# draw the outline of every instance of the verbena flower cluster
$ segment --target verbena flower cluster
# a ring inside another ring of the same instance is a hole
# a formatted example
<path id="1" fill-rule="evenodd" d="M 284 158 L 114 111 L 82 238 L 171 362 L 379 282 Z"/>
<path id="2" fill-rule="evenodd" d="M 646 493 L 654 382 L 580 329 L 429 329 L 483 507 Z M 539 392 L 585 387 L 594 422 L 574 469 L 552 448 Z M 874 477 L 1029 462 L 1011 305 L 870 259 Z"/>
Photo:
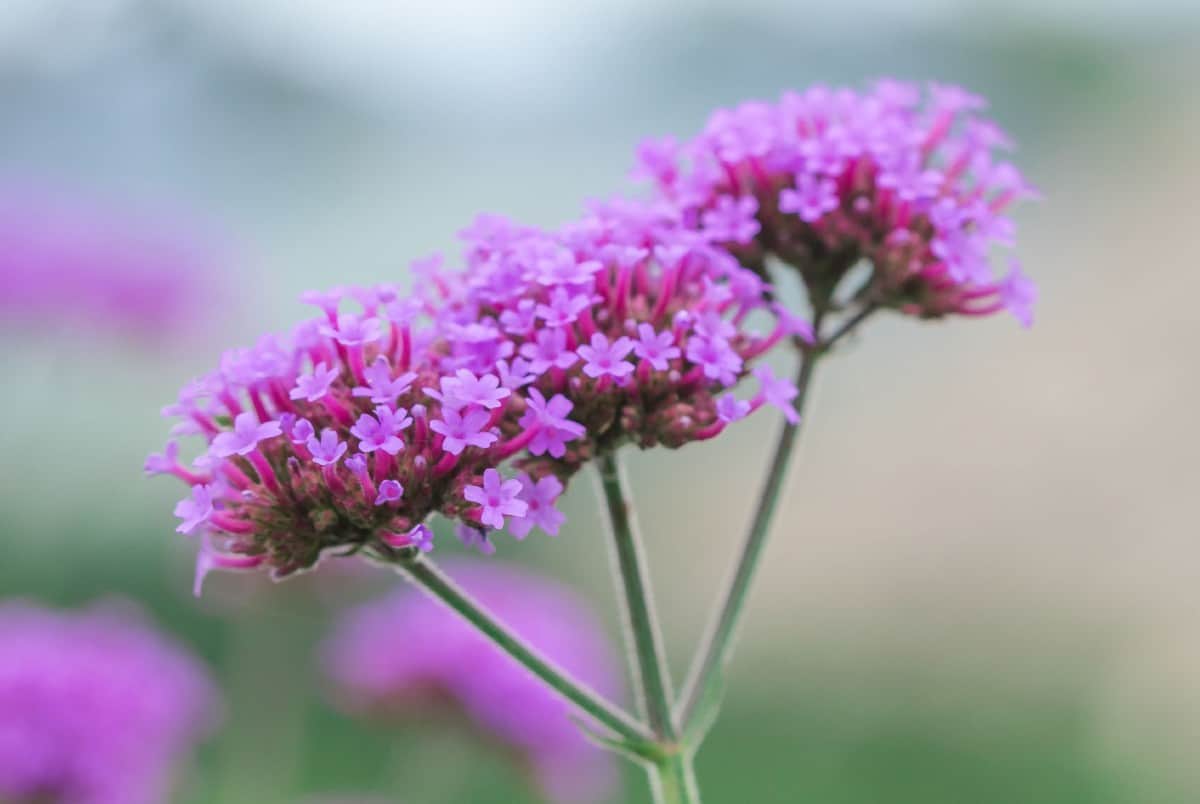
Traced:
<path id="1" fill-rule="evenodd" d="M 678 206 L 692 228 L 738 257 L 743 264 L 761 267 L 770 255 L 799 270 L 813 298 L 828 299 L 844 276 L 861 261 L 872 266 L 871 277 L 857 289 L 854 303 L 889 306 L 917 316 L 986 315 L 1006 308 L 1028 326 L 1036 291 L 1014 262 L 1006 277 L 994 276 L 990 257 L 994 248 L 1014 245 L 1014 225 L 1006 215 L 1015 202 L 1038 195 L 1013 164 L 998 157 L 1012 142 L 995 123 L 979 115 L 985 100 L 955 86 L 931 85 L 924 97 L 918 86 L 886 79 L 867 92 L 819 87 L 784 94 L 777 103 L 749 102 L 714 113 L 699 136 L 683 144 L 670 137 L 644 142 L 638 152 L 636 175 L 651 180 L 660 197 Z"/>
<path id="2" fill-rule="evenodd" d="M 156 222 L 138 220 L 42 190 L 32 190 L 0 186 L 0 325 L 9 324 L 25 329 L 81 330 L 139 336 L 160 343 L 165 336 L 192 333 L 202 313 L 212 312 L 218 289 L 211 252 L 194 236 Z"/>
<path id="3" fill-rule="evenodd" d="M 722 433 L 726 425 L 770 403 L 794 421 L 795 387 L 754 362 L 780 342 L 812 340 L 810 324 L 776 302 L 765 267 L 770 257 L 799 270 L 815 311 L 892 307 L 919 316 L 985 315 L 1007 308 L 1028 324 L 1035 290 L 1017 268 L 998 280 L 989 266 L 992 247 L 1012 245 L 1011 204 L 1035 194 L 1013 166 L 995 156 L 1009 141 L 995 125 L 976 114 L 984 102 L 958 88 L 933 86 L 927 100 L 911 85 L 887 81 L 865 94 L 821 88 L 716 113 L 700 136 L 686 144 L 661 139 L 640 148 L 640 171 L 658 187 L 656 200 L 597 203 L 580 219 L 554 230 L 519 225 L 501 216 L 481 216 L 462 234 L 467 246 L 461 268 L 445 267 L 436 256 L 413 264 L 416 287 L 406 295 L 390 284 L 306 294 L 321 314 L 289 332 L 225 354 L 217 370 L 189 384 L 166 412 L 181 419 L 174 434 L 201 436 L 205 450 L 192 465 L 181 464 L 176 441 L 146 461 L 147 472 L 173 474 L 192 488 L 176 509 L 181 532 L 201 535 L 197 584 L 210 568 L 267 569 L 279 578 L 313 566 L 328 550 L 360 551 L 379 556 L 432 548 L 431 514 L 452 519 L 463 542 L 492 553 L 492 533 L 503 528 L 521 539 L 535 527 L 554 535 L 564 519 L 554 506 L 566 483 L 590 458 L 628 443 L 675 448 Z M 864 261 L 871 275 L 846 298 L 840 285 Z M 738 396 L 731 391 L 750 373 L 759 380 L 756 393 Z"/>
<path id="4" fill-rule="evenodd" d="M 675 447 L 711 437 L 765 403 L 780 406 L 793 418 L 794 387 L 760 367 L 758 393 L 744 400 L 730 393 L 757 359 L 783 338 L 808 335 L 807 323 L 770 303 L 761 278 L 683 227 L 670 208 L 611 203 L 554 232 L 521 226 L 499 217 L 481 217 L 466 233 L 465 267 L 453 271 L 430 259 L 413 266 L 419 287 L 407 296 L 390 286 L 340 289 L 304 297 L 322 312 L 284 336 L 265 336 L 255 346 L 226 352 L 217 370 L 189 384 L 165 413 L 181 418 L 174 434 L 201 436 L 205 451 L 191 466 L 181 463 L 177 441 L 147 460 L 146 472 L 171 474 L 191 485 L 191 494 L 176 507 L 180 532 L 201 534 L 197 580 L 210 568 L 269 568 L 277 578 L 308 568 L 329 550 L 429 550 L 433 539 L 426 520 L 435 512 L 457 522 L 460 538 L 490 553 L 490 532 L 506 527 L 519 539 L 536 527 L 554 535 L 564 519 L 554 506 L 568 479 L 595 453 L 629 443 Z"/>
<path id="5" fill-rule="evenodd" d="M 351 712 L 396 718 L 415 713 L 425 714 L 441 703 L 464 713 L 476 727 L 518 755 L 551 801 L 586 802 L 605 800 L 617 778 L 609 754 L 588 742 L 569 717 L 570 707 L 546 689 L 521 666 L 450 611 L 411 586 L 345 614 L 323 648 L 324 664 L 333 683 L 336 700 Z M 454 562 L 451 569 L 467 590 L 525 639 L 577 677 L 610 697 L 620 692 L 618 658 L 586 604 L 568 590 L 541 577 L 498 564 Z"/>
<path id="6" fill-rule="evenodd" d="M 156 804 L 168 800 L 172 769 L 215 724 L 218 699 L 208 676 L 196 659 L 155 631 L 130 611 L 111 606 L 71 614 L 11 601 L 0 607 L 0 800 L 16 802 L 54 801 L 63 804 Z"/>

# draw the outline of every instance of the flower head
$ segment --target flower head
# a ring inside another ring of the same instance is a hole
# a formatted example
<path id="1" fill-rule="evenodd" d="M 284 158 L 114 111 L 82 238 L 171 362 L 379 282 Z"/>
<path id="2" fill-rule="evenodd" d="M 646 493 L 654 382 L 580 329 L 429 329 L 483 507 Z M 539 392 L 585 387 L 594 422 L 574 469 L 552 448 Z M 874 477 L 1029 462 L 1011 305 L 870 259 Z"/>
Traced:
<path id="1" fill-rule="evenodd" d="M 138 342 L 161 345 L 165 340 L 193 333 L 198 325 L 219 322 L 224 283 L 217 259 L 219 250 L 173 221 L 115 210 L 111 202 L 81 197 L 77 191 L 43 187 L 37 188 L 6 182 L 0 189 L 0 321 L 36 332 L 75 332 L 86 335 L 134 336 Z"/>
<path id="2" fill-rule="evenodd" d="M 583 804 L 606 800 L 617 778 L 609 755 L 586 740 L 572 721 L 569 708 L 520 666 L 450 612 L 414 589 L 404 589 L 345 614 L 323 647 L 324 667 L 334 682 L 337 702 L 352 712 L 367 714 L 387 713 L 399 721 L 414 710 L 428 713 L 439 704 L 465 714 L 473 725 L 516 752 L 550 801 Z M 448 570 L 476 598 L 533 645 L 582 681 L 608 696 L 618 693 L 620 676 L 615 653 L 587 604 L 571 591 L 541 577 L 491 561 L 453 562 Z"/>
<path id="3" fill-rule="evenodd" d="M 130 604 L 110 605 L 77 612 L 55 611 L 21 603 L 0 603 L 0 642 L 3 646 L 3 668 L 0 672 L 0 801 L 59 801 L 77 804 L 156 804 L 169 800 L 172 773 L 216 724 L 220 700 L 208 674 L 194 656 L 153 629 Z"/>
<path id="4" fill-rule="evenodd" d="M 918 86 L 887 80 L 865 92 L 821 87 L 786 94 L 776 103 L 751 102 L 715 112 L 700 136 L 675 148 L 653 151 L 652 168 L 643 169 L 663 200 L 676 205 L 701 237 L 730 251 L 747 264 L 760 264 L 771 255 L 796 268 L 812 292 L 826 292 L 862 261 L 872 268 L 868 284 L 854 297 L 857 304 L 889 307 L 917 316 L 984 315 L 1008 308 L 1024 322 L 1029 319 L 1032 300 L 1025 280 L 1014 304 L 1013 284 L 995 278 L 988 259 L 995 246 L 1012 247 L 1012 225 L 1007 215 L 1016 200 L 1036 198 L 1037 193 L 999 152 L 1012 144 L 994 123 L 980 116 L 983 100 L 958 87 L 932 84 L 923 103 Z M 648 153 L 641 149 L 637 159 L 645 167 Z M 755 229 L 744 215 L 753 209 Z"/>

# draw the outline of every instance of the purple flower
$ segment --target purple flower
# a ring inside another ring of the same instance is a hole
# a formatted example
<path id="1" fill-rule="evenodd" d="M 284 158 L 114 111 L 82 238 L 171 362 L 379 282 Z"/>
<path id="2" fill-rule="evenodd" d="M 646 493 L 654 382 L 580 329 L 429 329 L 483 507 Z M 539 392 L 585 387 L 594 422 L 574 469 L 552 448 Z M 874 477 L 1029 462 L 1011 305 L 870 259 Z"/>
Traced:
<path id="1" fill-rule="evenodd" d="M 885 79 L 866 92 L 817 86 L 803 92 L 787 92 L 777 103 L 751 102 L 714 112 L 702 133 L 682 146 L 654 151 L 655 167 L 645 172 L 657 186 L 659 203 L 674 207 L 685 231 L 694 232 L 717 247 L 745 241 L 767 258 L 779 258 L 797 268 L 810 293 L 827 291 L 823 254 L 853 255 L 871 266 L 869 283 L 850 303 L 857 308 L 867 299 L 912 316 L 987 315 L 1008 307 L 1027 319 L 1027 302 L 996 303 L 997 286 L 991 259 L 996 247 L 1011 248 L 1016 240 L 1006 209 L 1017 201 L 1040 197 L 1016 167 L 995 153 L 1012 147 L 1012 142 L 995 123 L 980 116 L 985 101 L 959 87 L 932 84 L 923 95 L 917 86 Z M 777 209 L 796 216 L 765 214 L 752 221 L 749 209 L 778 190 Z M 716 287 L 713 292 L 748 300 L 738 289 Z"/>
<path id="2" fill-rule="evenodd" d="M 884 160 L 878 179 L 878 186 L 894 190 L 899 198 L 906 201 L 926 200 L 936 197 L 943 180 L 942 174 L 938 171 L 927 168 L 922 155 L 912 152 L 905 152 Z"/>
<path id="3" fill-rule="evenodd" d="M 290 398 L 296 400 L 303 399 L 310 402 L 317 402 L 329 392 L 330 387 L 337 379 L 340 373 L 338 368 L 328 368 L 324 362 L 320 362 L 314 368 L 312 373 L 299 376 L 296 381 L 296 387 L 291 390 Z"/>
<path id="4" fill-rule="evenodd" d="M 235 418 L 233 431 L 222 432 L 214 438 L 210 450 L 213 456 L 223 458 L 238 455 L 245 456 L 254 451 L 260 441 L 281 435 L 282 430 L 278 422 L 274 421 L 260 423 L 252 413 L 242 413 Z"/>
<path id="5" fill-rule="evenodd" d="M 582 371 L 588 376 L 594 378 L 609 376 L 619 379 L 627 376 L 635 370 L 635 366 L 624 359 L 634 349 L 634 341 L 622 335 L 612 342 L 604 335 L 598 332 L 591 336 L 590 344 L 581 345 L 576 352 L 586 361 Z"/>
<path id="6" fill-rule="evenodd" d="M 344 346 L 360 346 L 377 341 L 381 338 L 383 333 L 382 326 L 379 320 L 373 317 L 366 317 L 355 314 L 342 314 L 338 316 L 336 329 L 329 324 L 323 324 L 320 329 L 321 333 L 327 337 L 331 337 Z"/>
<path id="7" fill-rule="evenodd" d="M 745 244 L 751 242 L 761 229 L 756 217 L 759 202 L 752 196 L 746 196 L 736 199 L 730 196 L 723 196 L 718 198 L 714 207 L 703 214 L 703 225 L 708 235 L 716 242 Z"/>
<path id="8" fill-rule="evenodd" d="M 509 523 L 508 530 L 516 539 L 524 539 L 535 525 L 550 535 L 557 535 L 560 527 L 565 521 L 566 517 L 554 505 L 564 489 L 561 481 L 552 474 L 535 481 L 523 473 L 517 477 L 522 486 L 519 498 L 527 503 L 528 509 L 523 518 L 515 518 Z"/>
<path id="9" fill-rule="evenodd" d="M 701 367 L 705 376 L 726 386 L 734 384 L 743 365 L 743 360 L 730 346 L 725 339 L 718 337 L 705 337 L 697 335 L 689 339 L 687 346 L 687 357 L 689 361 Z"/>
<path id="10" fill-rule="evenodd" d="M 736 336 L 737 330 L 733 323 L 725 319 L 718 313 L 711 311 L 706 311 L 695 318 L 694 329 L 699 335 L 709 339 L 719 339 L 727 341 Z"/>
<path id="11" fill-rule="evenodd" d="M 421 552 L 432 552 L 434 545 L 434 535 L 432 529 L 423 524 L 419 524 L 410 530 L 407 534 L 413 546 L 417 547 Z"/>
<path id="12" fill-rule="evenodd" d="M 517 479 L 504 480 L 496 469 L 490 468 L 484 471 L 481 486 L 469 485 L 464 490 L 464 498 L 481 506 L 480 519 L 481 523 L 497 529 L 504 528 L 504 516 L 522 517 L 527 513 L 528 504 L 519 497 L 523 484 Z"/>
<path id="13" fill-rule="evenodd" d="M 835 182 L 827 178 L 822 178 L 805 173 L 796 176 L 796 189 L 787 188 L 780 191 L 779 200 L 779 209 L 784 212 L 796 213 L 806 223 L 813 223 L 821 219 L 825 214 L 838 208 L 839 204 Z"/>
<path id="14" fill-rule="evenodd" d="M 187 335 L 221 321 L 219 311 L 228 308 L 218 249 L 204 242 L 176 223 L 156 216 L 145 217 L 115 210 L 112 202 L 86 199 L 77 192 L 7 184 L 0 188 L 0 319 L 27 332 L 134 335 L 139 341 L 159 345 L 175 336 Z"/>
<path id="15" fill-rule="evenodd" d="M 195 745 L 211 733 L 219 718 L 220 700 L 208 672 L 190 652 L 154 629 L 132 602 L 116 601 L 79 612 L 58 611 L 16 602 L 0 604 L 0 643 L 3 647 L 3 669 L 0 673 L 0 800 L 15 802 L 52 801 L 79 804 L 156 804 L 175 799 L 171 792 L 173 772 L 185 762 Z"/>
<path id="16" fill-rule="evenodd" d="M 485 530 L 473 527 L 462 522 L 455 522 L 455 535 L 466 548 L 474 548 L 484 555 L 493 555 L 496 549 L 487 536 Z"/>
<path id="17" fill-rule="evenodd" d="M 536 302 L 532 299 L 521 299 L 514 308 L 507 309 L 502 312 L 499 319 L 500 323 L 507 333 L 517 335 L 525 335 L 534 330 L 536 318 Z"/>
<path id="18" fill-rule="evenodd" d="M 551 292 L 549 304 L 537 304 L 536 315 L 545 321 L 548 327 L 565 327 L 576 321 L 580 313 L 591 305 L 591 301 L 587 293 L 571 292 L 562 286 L 558 286 Z"/>
<path id="19" fill-rule="evenodd" d="M 430 429 L 443 436 L 442 449 L 453 455 L 459 455 L 468 445 L 485 449 L 495 443 L 498 437 L 493 433 L 484 429 L 491 417 L 484 409 L 468 410 L 465 414 L 451 408 L 443 408 L 441 420 L 433 420 L 430 424 Z"/>
<path id="20" fill-rule="evenodd" d="M 325 291 L 317 291 L 311 290 L 303 292 L 299 298 L 302 303 L 318 307 L 330 318 L 336 319 L 338 309 L 346 294 L 346 288 L 336 287 Z"/>
<path id="21" fill-rule="evenodd" d="M 644 139 L 638 146 L 636 152 L 636 164 L 632 173 L 635 178 L 643 178 L 669 185 L 673 183 L 677 175 L 676 163 L 681 151 L 680 144 L 674 136 Z"/>
<path id="22" fill-rule="evenodd" d="M 754 369 L 754 376 L 759 379 L 761 386 L 759 397 L 764 401 L 782 411 L 787 421 L 792 424 L 797 424 L 800 418 L 792 402 L 799 393 L 794 384 L 785 379 L 776 378 L 769 366 L 763 364 Z"/>
<path id="23" fill-rule="evenodd" d="M 552 367 L 567 370 L 579 360 L 578 356 L 567 348 L 567 334 L 565 328 L 543 329 L 537 333 L 535 342 L 523 344 L 518 352 L 528 360 L 528 370 L 535 375 L 543 374 Z"/>
<path id="24" fill-rule="evenodd" d="M 510 362 L 503 360 L 497 361 L 496 370 L 499 377 L 501 386 L 511 390 L 519 388 L 531 383 L 537 378 L 531 371 L 528 361 L 521 357 L 516 357 Z"/>
<path id="25" fill-rule="evenodd" d="M 393 379 L 391 375 L 391 368 L 387 358 L 380 354 L 371 364 L 364 369 L 364 375 L 367 385 L 353 388 L 351 392 L 354 397 L 369 397 L 371 402 L 377 404 L 393 405 L 398 397 L 408 391 L 417 376 L 415 372 L 407 372 Z"/>
<path id="26" fill-rule="evenodd" d="M 586 428 L 581 424 L 566 418 L 573 407 L 573 403 L 563 395 L 557 394 L 548 402 L 536 388 L 529 388 L 527 400 L 527 408 L 518 424 L 527 430 L 536 426 L 536 433 L 527 448 L 531 454 L 536 456 L 548 453 L 555 458 L 562 458 L 566 451 L 565 442 L 582 437 L 586 434 Z"/>
<path id="27" fill-rule="evenodd" d="M 392 456 L 404 449 L 404 441 L 397 435 L 413 422 L 402 407 L 396 412 L 384 404 L 375 408 L 375 415 L 364 414 L 359 417 L 355 425 L 350 429 L 350 433 L 359 440 L 359 450 L 366 453 L 382 450 Z"/>
<path id="28" fill-rule="evenodd" d="M 741 419 L 751 412 L 751 404 L 746 401 L 737 399 L 733 394 L 725 394 L 717 400 L 716 410 L 719 419 L 727 424 Z"/>
<path id="29" fill-rule="evenodd" d="M 345 459 L 344 465 L 351 473 L 360 478 L 367 476 L 369 471 L 367 459 L 365 455 L 361 453 L 357 453 Z"/>
<path id="30" fill-rule="evenodd" d="M 331 428 L 322 429 L 321 437 L 319 441 L 313 436 L 308 439 L 306 445 L 312 456 L 313 462 L 321 466 L 335 465 L 348 450 L 348 445 L 340 440 L 336 431 Z"/>
<path id="31" fill-rule="evenodd" d="M 175 506 L 174 515 L 183 520 L 175 530 L 180 533 L 189 534 L 197 527 L 207 522 L 214 512 L 213 497 L 213 488 L 209 485 L 197 485 L 192 487 L 190 497 L 183 499 Z"/>
<path id="32" fill-rule="evenodd" d="M 346 614 L 322 648 L 323 664 L 335 684 L 337 701 L 354 712 L 372 715 L 381 711 L 404 712 L 386 704 L 439 691 L 440 697 L 428 697 L 429 705 L 451 702 L 447 717 L 463 711 L 475 726 L 517 754 L 532 772 L 546 799 L 563 804 L 598 804 L 613 795 L 617 776 L 611 755 L 589 743 L 572 721 L 570 709 L 519 665 L 447 610 L 415 590 L 404 588 Z M 539 650 L 609 699 L 620 696 L 619 658 L 589 606 L 574 591 L 539 576 L 491 561 L 461 561 L 449 564 L 447 570 L 473 596 Z"/>
<path id="33" fill-rule="evenodd" d="M 1010 274 L 1000 283 L 999 290 L 1000 298 L 1003 304 L 1018 320 L 1024 327 L 1030 327 L 1033 322 L 1033 308 L 1037 298 L 1036 286 L 1022 271 L 1019 262 L 1014 259 L 1011 263 Z"/>
<path id="34" fill-rule="evenodd" d="M 401 483 L 393 479 L 388 479 L 379 484 L 378 491 L 378 495 L 373 503 L 378 506 L 393 502 L 399 502 L 402 498 L 404 489 Z"/>
<path id="35" fill-rule="evenodd" d="M 441 381 L 443 405 L 458 409 L 474 404 L 489 409 L 495 409 L 501 405 L 501 401 L 511 395 L 510 390 L 501 386 L 499 378 L 493 374 L 484 374 L 478 377 L 472 372 L 466 369 L 459 369 L 453 377 L 444 377 Z"/>
<path id="36" fill-rule="evenodd" d="M 669 369 L 669 361 L 679 357 L 681 353 L 680 349 L 674 345 L 674 335 L 669 331 L 656 333 L 653 326 L 643 322 L 637 328 L 639 339 L 634 346 L 634 354 L 639 358 L 648 362 L 655 370 L 664 371 Z"/>
<path id="37" fill-rule="evenodd" d="M 148 456 L 144 463 L 144 472 L 148 475 L 168 474 L 173 472 L 178 465 L 178 457 L 179 451 L 178 442 L 170 439 L 165 445 L 163 453 L 155 453 Z"/>
<path id="38" fill-rule="evenodd" d="M 296 420 L 291 429 L 290 438 L 293 443 L 302 444 L 306 444 L 308 440 L 315 436 L 315 429 L 310 421 L 306 419 L 301 418 Z"/>

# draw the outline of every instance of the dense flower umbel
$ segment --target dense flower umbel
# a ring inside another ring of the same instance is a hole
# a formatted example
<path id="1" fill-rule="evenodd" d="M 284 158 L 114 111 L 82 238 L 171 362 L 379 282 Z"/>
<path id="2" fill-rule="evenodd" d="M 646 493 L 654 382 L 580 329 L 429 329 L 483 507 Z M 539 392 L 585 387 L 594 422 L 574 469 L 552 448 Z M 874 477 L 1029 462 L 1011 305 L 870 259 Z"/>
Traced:
<path id="1" fill-rule="evenodd" d="M 500 514 L 472 503 L 475 487 L 487 492 L 496 465 L 516 448 L 498 437 L 499 402 L 511 393 L 494 374 L 444 373 L 433 332 L 416 326 L 419 308 L 384 287 L 306 296 L 324 310 L 324 316 L 298 326 L 290 337 L 264 337 L 255 347 L 227 352 L 218 371 L 187 386 L 168 414 L 183 417 L 176 434 L 200 434 L 208 448 L 192 468 L 181 465 L 175 443 L 147 460 L 147 472 L 172 474 L 192 485 L 191 495 L 176 506 L 180 532 L 201 534 L 202 542 L 196 585 L 209 569 L 270 568 L 278 578 L 311 566 L 329 549 L 429 549 L 431 536 L 422 523 L 434 511 L 469 522 L 502 525 L 504 514 L 523 515 L 524 503 L 508 504 Z M 340 312 L 344 298 L 357 297 L 361 312 Z"/>
<path id="2" fill-rule="evenodd" d="M 654 182 L 661 196 L 682 207 L 690 225 L 749 265 L 763 266 L 769 254 L 800 270 L 811 294 L 825 304 L 840 280 L 861 260 L 873 266 L 871 279 L 858 290 L 853 303 L 889 306 L 919 316 L 984 315 L 1008 308 L 1027 326 L 1031 321 L 1035 289 L 1014 263 L 1005 279 L 992 274 L 990 251 L 1014 245 L 1014 226 L 1006 214 L 1014 202 L 1037 195 L 1012 164 L 997 158 L 997 150 L 1011 147 L 1009 139 L 994 123 L 976 114 L 986 102 L 955 86 L 930 85 L 925 101 L 916 85 L 881 80 L 869 93 L 821 87 L 784 95 L 777 103 L 749 102 L 714 113 L 701 135 L 683 145 L 670 138 L 648 141 L 639 148 L 637 174 Z"/>
<path id="3" fill-rule="evenodd" d="M 0 800 L 8 802 L 55 802 L 59 804 L 157 804 L 168 800 L 172 768 L 215 723 L 218 699 L 206 673 L 196 660 L 125 609 L 111 608 L 74 613 L 49 611 L 26 603 L 0 603 L 0 776 Z"/>
<path id="4" fill-rule="evenodd" d="M 159 343 L 167 336 L 192 333 L 203 312 L 214 310 L 219 281 L 213 252 L 196 238 L 154 220 L 140 220 L 43 191 L 0 185 L 0 326 L 12 324 L 25 329 L 49 331 L 81 331 L 133 335 Z"/>
<path id="5" fill-rule="evenodd" d="M 401 716 L 450 704 L 465 713 L 475 725 L 519 754 L 551 800 L 577 802 L 604 800 L 616 778 L 607 754 L 588 743 L 569 718 L 569 706 L 544 688 L 532 675 L 447 609 L 414 588 L 407 588 L 348 613 L 324 647 L 324 662 L 340 702 L 353 712 Z M 450 570 L 468 591 L 530 643 L 607 696 L 619 692 L 618 659 L 588 607 L 577 596 L 544 578 L 497 564 L 455 563 Z"/>
<path id="6" fill-rule="evenodd" d="M 495 217 L 482 217 L 463 235 L 468 244 L 464 271 L 436 273 L 441 327 L 451 348 L 447 364 L 477 371 L 498 370 L 503 386 L 513 389 L 500 424 L 506 437 L 525 448 L 518 464 L 536 479 L 554 473 L 564 480 L 593 455 L 631 441 L 644 448 L 660 445 L 674 448 L 718 434 L 729 422 L 768 402 L 790 404 L 763 393 L 741 405 L 727 395 L 756 359 L 784 338 L 812 336 L 807 323 L 769 304 L 761 277 L 683 227 L 673 208 L 614 203 L 596 205 L 588 215 L 554 232 L 535 230 Z"/>
<path id="7" fill-rule="evenodd" d="M 289 337 L 264 337 L 255 347 L 227 352 L 218 371 L 187 386 L 167 414 L 183 417 L 176 433 L 201 435 L 208 451 L 190 468 L 179 463 L 176 443 L 146 461 L 147 472 L 173 474 L 193 487 L 176 509 L 181 532 L 203 535 L 197 583 L 210 568 L 270 568 L 278 578 L 311 566 L 329 549 L 408 550 L 432 547 L 425 521 L 434 511 L 458 522 L 463 541 L 490 553 L 487 531 L 510 524 L 519 538 L 535 526 L 554 534 L 563 520 L 553 506 L 565 480 L 590 456 L 628 441 L 673 447 L 717 435 L 728 423 L 769 402 L 791 410 L 786 384 L 766 376 L 762 392 L 747 402 L 727 395 L 756 359 L 781 339 L 807 334 L 806 323 L 768 305 L 760 277 L 678 225 L 668 212 L 631 205 L 602 208 L 559 232 L 544 232 L 485 217 L 470 230 L 466 271 L 445 271 L 435 261 L 414 266 L 421 280 L 416 294 L 406 299 L 387 286 L 306 295 L 324 315 L 299 326 Z M 756 335 L 749 322 L 756 311 L 773 320 L 770 331 Z M 500 468 L 512 458 L 520 474 L 505 478 Z M 359 311 L 343 310 L 352 297 Z"/>

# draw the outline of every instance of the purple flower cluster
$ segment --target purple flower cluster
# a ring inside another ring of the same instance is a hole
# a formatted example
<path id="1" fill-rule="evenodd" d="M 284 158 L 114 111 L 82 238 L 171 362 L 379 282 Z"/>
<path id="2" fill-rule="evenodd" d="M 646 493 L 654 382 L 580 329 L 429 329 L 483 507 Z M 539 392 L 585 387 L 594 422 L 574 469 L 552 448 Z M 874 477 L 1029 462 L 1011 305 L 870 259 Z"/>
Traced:
<path id="1" fill-rule="evenodd" d="M 675 447 L 719 434 L 728 423 L 770 402 L 796 414 L 773 378 L 753 399 L 740 401 L 729 395 L 754 361 L 782 339 L 807 333 L 806 323 L 768 303 L 766 287 L 758 276 L 684 226 L 671 209 L 612 203 L 556 231 L 544 231 L 485 216 L 466 231 L 466 267 L 452 271 L 431 260 L 414 266 L 419 285 L 408 297 L 385 285 L 305 295 L 323 313 L 284 336 L 266 336 L 253 347 L 226 352 L 217 370 L 189 384 L 165 413 L 181 418 L 173 433 L 201 436 L 206 449 L 192 465 L 182 464 L 176 442 L 147 460 L 146 472 L 172 474 L 192 487 L 176 509 L 181 532 L 201 535 L 198 581 L 208 569 L 269 568 L 278 578 L 312 566 L 329 550 L 429 549 L 431 536 L 424 522 L 435 512 L 457 522 L 463 540 L 490 553 L 489 529 L 505 528 L 521 538 L 534 527 L 555 534 L 563 518 L 553 506 L 565 483 L 591 456 L 626 443 Z"/>
<path id="2" fill-rule="evenodd" d="M 160 342 L 165 335 L 191 332 L 200 314 L 216 307 L 211 303 L 217 289 L 212 256 L 200 242 L 155 223 L 124 218 L 77 201 L 66 201 L 46 192 L 0 187 L 0 324 L 10 320 L 18 325 L 70 330 L 79 327 L 142 336 Z"/>
<path id="3" fill-rule="evenodd" d="M 603 801 L 616 779 L 609 755 L 589 743 L 570 719 L 570 707 L 545 689 L 532 675 L 452 613 L 414 588 L 407 588 L 348 613 L 325 645 L 324 662 L 340 703 L 354 713 L 398 715 L 447 703 L 464 713 L 481 729 L 515 751 L 551 800 L 567 802 Z M 569 591 L 538 576 L 490 563 L 455 563 L 451 569 L 467 590 L 525 639 L 595 689 L 611 697 L 620 691 L 618 659 L 588 607 Z"/>
<path id="4" fill-rule="evenodd" d="M 168 800 L 172 769 L 215 724 L 218 700 L 207 674 L 194 658 L 128 611 L 109 607 L 74 613 L 58 612 L 11 601 L 0 608 L 0 800 L 18 802 L 51 801 L 67 804 L 156 804 Z"/>
<path id="5" fill-rule="evenodd" d="M 506 528 L 519 539 L 535 527 L 554 534 L 563 520 L 554 502 L 573 473 L 595 456 L 626 444 L 675 447 L 718 435 L 729 424 L 770 403 L 793 422 L 795 387 L 753 363 L 781 341 L 812 340 L 811 326 L 774 301 L 766 270 L 767 259 L 779 259 L 799 270 L 816 310 L 889 307 L 920 316 L 985 315 L 1007 308 L 1029 324 L 1036 292 L 1019 270 L 996 280 L 988 257 L 994 246 L 1012 246 L 1011 204 L 1036 194 L 996 151 L 1009 143 L 997 127 L 976 114 L 983 101 L 958 88 L 933 86 L 926 103 L 913 85 L 883 81 L 867 94 L 821 88 L 717 112 L 701 135 L 683 146 L 667 139 L 642 146 L 638 170 L 659 188 L 654 202 L 610 201 L 558 229 L 540 229 L 484 214 L 461 234 L 466 246 L 462 268 L 444 267 L 439 256 L 414 263 L 415 290 L 405 296 L 390 284 L 304 295 L 322 314 L 291 331 L 224 354 L 218 370 L 188 385 L 166 413 L 183 419 L 174 432 L 202 436 L 206 450 L 191 466 L 181 463 L 175 442 L 146 462 L 147 472 L 173 474 L 193 488 L 176 510 L 182 532 L 202 534 L 198 581 L 209 568 L 269 568 L 277 578 L 311 567 L 330 549 L 390 556 L 392 551 L 431 549 L 430 515 L 450 518 L 464 543 L 492 553 L 491 531 Z M 872 274 L 847 299 L 839 286 L 851 269 L 866 261 Z M 731 392 L 750 373 L 761 385 L 748 399 Z"/>
<path id="6" fill-rule="evenodd" d="M 653 182 L 660 197 L 681 209 L 689 225 L 712 243 L 722 245 L 747 265 L 762 265 L 769 255 L 798 269 L 812 294 L 828 298 L 843 276 L 861 260 L 873 266 L 872 278 L 857 292 L 856 302 L 892 307 L 913 315 L 936 317 L 953 314 L 981 317 L 1006 308 L 1028 326 L 1036 292 L 1014 261 L 1006 277 L 994 276 L 990 258 L 993 248 L 1014 246 L 1014 226 L 1006 214 L 1016 201 L 1038 196 L 1014 165 L 997 156 L 1012 145 L 1004 131 L 978 114 L 985 100 L 954 86 L 931 85 L 924 96 L 917 86 L 886 79 L 865 93 L 817 86 L 802 93 L 788 92 L 777 103 L 749 102 L 714 113 L 702 133 L 686 144 L 668 138 L 644 142 L 638 152 L 636 174 Z"/>

